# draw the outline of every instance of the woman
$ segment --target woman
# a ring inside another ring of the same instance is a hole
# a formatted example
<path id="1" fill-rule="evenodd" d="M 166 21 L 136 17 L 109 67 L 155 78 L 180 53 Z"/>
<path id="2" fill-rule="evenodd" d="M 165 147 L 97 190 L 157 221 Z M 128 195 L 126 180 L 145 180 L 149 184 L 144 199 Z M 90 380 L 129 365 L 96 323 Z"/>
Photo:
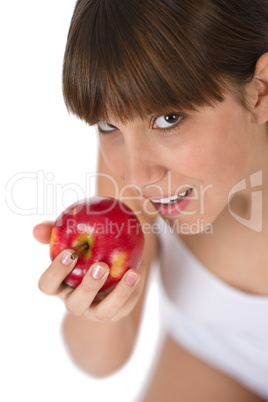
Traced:
<path id="1" fill-rule="evenodd" d="M 131 353 L 136 337 L 151 262 L 158 256 L 161 261 L 161 284 L 163 291 L 164 324 L 167 335 L 152 382 L 148 386 L 143 401 L 259 401 L 268 398 L 268 257 L 267 253 L 268 217 L 268 4 L 266 0 L 146 0 L 78 0 L 72 19 L 66 48 L 63 71 L 63 87 L 67 108 L 89 124 L 97 126 L 100 138 L 99 171 L 115 179 L 122 198 L 129 197 L 128 204 L 138 215 L 143 227 L 156 223 L 161 230 L 159 235 L 153 230 L 147 230 L 143 263 L 138 271 L 130 270 L 108 296 L 99 303 L 93 300 L 107 277 L 108 267 L 102 262 L 92 265 L 79 288 L 72 290 L 61 283 L 77 262 L 70 259 L 71 249 L 61 253 L 41 277 L 39 285 L 43 293 L 56 295 L 64 300 L 68 313 L 64 325 L 65 338 L 75 361 L 89 373 L 99 376 L 106 375 L 121 366 Z M 48 223 L 35 227 L 35 236 L 39 241 L 48 242 L 51 227 Z M 98 185 L 99 195 L 116 196 L 110 180 L 101 178 Z"/>

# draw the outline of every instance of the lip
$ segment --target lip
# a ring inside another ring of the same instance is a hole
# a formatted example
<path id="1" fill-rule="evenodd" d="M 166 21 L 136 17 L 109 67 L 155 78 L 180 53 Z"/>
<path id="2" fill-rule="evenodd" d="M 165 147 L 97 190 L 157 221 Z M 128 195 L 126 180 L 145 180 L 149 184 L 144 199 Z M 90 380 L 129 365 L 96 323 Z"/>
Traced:
<path id="1" fill-rule="evenodd" d="M 143 193 L 143 197 L 144 199 L 148 199 L 154 201 L 156 201 L 167 198 L 179 196 L 181 194 L 185 193 L 187 191 L 192 190 L 192 188 L 188 188 L 190 187 L 186 188 L 184 189 L 186 190 L 178 192 L 171 194 L 170 193 L 168 194 L 155 195 L 155 196 Z"/>
<path id="2" fill-rule="evenodd" d="M 161 215 L 166 216 L 172 216 L 180 214 L 188 205 L 190 202 L 192 197 L 191 196 L 193 191 L 192 187 L 191 189 L 188 189 L 188 191 L 187 195 L 182 198 L 178 198 L 178 200 L 174 202 L 168 203 L 155 203 L 151 201 L 157 201 L 170 198 L 172 196 L 168 196 L 166 195 L 154 197 L 150 197 L 151 202 L 154 207 Z M 179 196 L 178 195 L 178 194 L 174 194 L 173 196 Z"/>

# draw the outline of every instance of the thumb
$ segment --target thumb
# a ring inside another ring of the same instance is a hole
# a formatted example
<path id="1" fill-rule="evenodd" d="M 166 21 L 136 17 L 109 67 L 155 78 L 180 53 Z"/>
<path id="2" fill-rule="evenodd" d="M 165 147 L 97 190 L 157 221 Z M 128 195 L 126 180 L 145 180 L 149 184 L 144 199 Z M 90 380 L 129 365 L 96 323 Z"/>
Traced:
<path id="1" fill-rule="evenodd" d="M 49 222 L 44 222 L 35 226 L 33 229 L 33 235 L 37 241 L 44 244 L 48 244 L 50 241 L 51 232 L 54 222 Z"/>

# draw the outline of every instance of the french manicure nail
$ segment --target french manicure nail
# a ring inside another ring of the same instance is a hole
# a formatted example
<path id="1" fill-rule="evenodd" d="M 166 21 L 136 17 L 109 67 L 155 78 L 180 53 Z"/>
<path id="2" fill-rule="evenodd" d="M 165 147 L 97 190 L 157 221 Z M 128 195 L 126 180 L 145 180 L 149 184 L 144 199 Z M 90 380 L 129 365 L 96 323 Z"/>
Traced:
<path id="1" fill-rule="evenodd" d="M 137 278 L 137 274 L 134 272 L 131 272 L 127 273 L 127 274 L 125 278 L 125 282 L 129 285 L 131 286 L 136 282 Z"/>
<path id="2" fill-rule="evenodd" d="M 105 272 L 105 270 L 102 266 L 98 265 L 95 265 L 92 270 L 92 277 L 95 279 L 101 279 Z"/>
<path id="3" fill-rule="evenodd" d="M 67 253 L 63 255 L 62 258 L 62 264 L 65 265 L 69 265 L 74 261 L 71 258 L 72 253 L 71 255 L 71 253 Z"/>

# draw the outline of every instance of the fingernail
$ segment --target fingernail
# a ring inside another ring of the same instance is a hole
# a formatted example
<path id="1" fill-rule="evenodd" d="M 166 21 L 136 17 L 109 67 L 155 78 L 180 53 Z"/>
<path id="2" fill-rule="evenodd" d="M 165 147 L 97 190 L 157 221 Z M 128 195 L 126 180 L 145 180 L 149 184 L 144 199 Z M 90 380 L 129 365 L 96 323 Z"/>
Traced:
<path id="1" fill-rule="evenodd" d="M 66 265 L 70 265 L 73 261 L 71 258 L 71 255 L 73 254 L 69 253 L 65 253 L 62 257 L 62 264 Z"/>
<path id="2" fill-rule="evenodd" d="M 95 279 L 101 279 L 103 276 L 105 272 L 105 270 L 102 266 L 98 265 L 95 265 L 92 270 L 92 277 Z"/>
<path id="3" fill-rule="evenodd" d="M 127 274 L 125 278 L 125 282 L 129 285 L 131 286 L 136 282 L 137 278 L 137 274 L 134 272 L 131 272 L 127 273 Z"/>

